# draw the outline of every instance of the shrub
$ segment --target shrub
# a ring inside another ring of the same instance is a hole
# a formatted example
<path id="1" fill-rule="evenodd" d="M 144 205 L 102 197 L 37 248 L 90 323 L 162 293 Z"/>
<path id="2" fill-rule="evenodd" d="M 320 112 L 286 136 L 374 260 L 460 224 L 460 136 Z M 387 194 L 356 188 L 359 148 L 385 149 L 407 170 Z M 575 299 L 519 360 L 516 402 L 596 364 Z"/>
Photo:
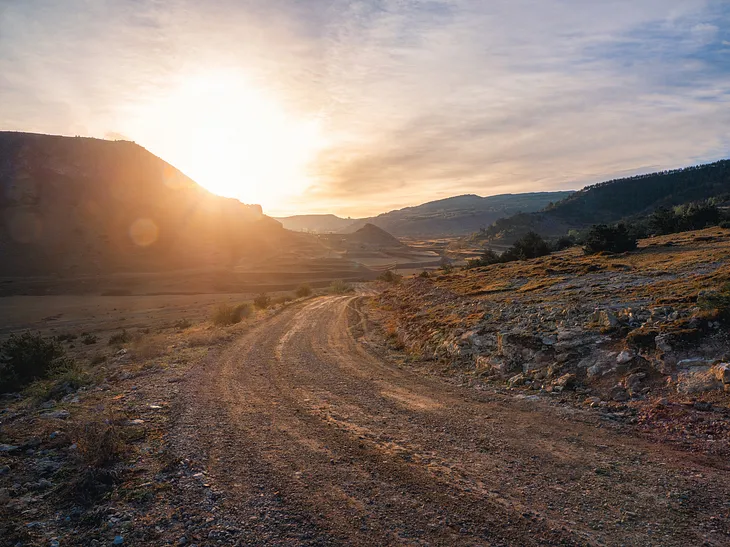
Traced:
<path id="1" fill-rule="evenodd" d="M 585 254 L 595 254 L 601 252 L 619 253 L 634 250 L 637 246 L 637 240 L 630 236 L 626 228 L 622 223 L 616 226 L 598 225 L 594 225 L 590 230 L 586 237 L 584 248 Z"/>
<path id="2" fill-rule="evenodd" d="M 402 276 L 390 270 L 387 270 L 377 278 L 378 280 L 390 283 L 400 283 Z"/>
<path id="3" fill-rule="evenodd" d="M 85 345 L 93 345 L 93 344 L 97 343 L 98 339 L 96 335 L 90 334 L 84 334 L 81 339 L 81 343 Z"/>
<path id="4" fill-rule="evenodd" d="M 269 307 L 271 303 L 271 298 L 266 293 L 262 293 L 255 297 L 253 302 L 255 307 L 259 309 L 265 309 Z"/>
<path id="5" fill-rule="evenodd" d="M 628 333 L 626 340 L 629 347 L 639 350 L 650 350 L 655 348 L 655 338 L 660 334 L 658 330 L 639 328 Z"/>
<path id="6" fill-rule="evenodd" d="M 349 292 L 353 290 L 349 284 L 342 280 L 336 280 L 331 283 L 329 288 L 329 292 L 333 294 L 343 294 Z"/>
<path id="7" fill-rule="evenodd" d="M 213 314 L 212 321 L 216 326 L 225 326 L 240 323 L 243 318 L 246 318 L 252 316 L 253 310 L 251 304 L 246 303 L 235 306 L 223 303 L 217 306 Z"/>
<path id="8" fill-rule="evenodd" d="M 59 342 L 68 342 L 76 340 L 79 337 L 75 334 L 69 333 L 63 333 L 56 336 L 55 340 Z"/>
<path id="9" fill-rule="evenodd" d="M 523 260 L 535 258 L 550 254 L 550 247 L 536 232 L 530 231 L 519 239 L 500 257 L 500 261 L 507 262 L 517 260 Z"/>
<path id="10" fill-rule="evenodd" d="M 81 423 L 71 429 L 71 438 L 77 446 L 77 451 L 85 466 L 92 468 L 101 468 L 117 460 L 122 453 L 123 444 L 117 427 L 112 419 L 98 420 Z"/>
<path id="11" fill-rule="evenodd" d="M 730 319 L 730 283 L 727 283 L 717 291 L 707 292 L 700 294 L 697 301 L 699 307 L 703 310 L 711 310 L 716 312 L 719 317 L 726 320 Z"/>
<path id="12" fill-rule="evenodd" d="M 192 322 L 185 318 L 177 320 L 173 325 L 173 329 L 174 328 L 178 330 L 184 330 L 189 328 L 192 326 Z"/>
<path id="13" fill-rule="evenodd" d="M 109 345 L 119 345 L 130 342 L 132 340 L 132 336 L 123 328 L 122 332 L 112 335 L 109 340 Z"/>
<path id="14" fill-rule="evenodd" d="M 295 293 L 297 298 L 303 298 L 311 296 L 313 292 L 311 286 L 308 284 L 302 284 L 296 289 Z"/>
<path id="15" fill-rule="evenodd" d="M 423 270 L 418 276 L 420 278 L 429 279 L 430 277 L 430 275 L 428 271 L 427 270 Z"/>
<path id="16" fill-rule="evenodd" d="M 39 334 L 32 334 L 27 332 L 21 335 L 12 334 L 0 347 L 0 392 L 6 392 L 18 389 L 35 380 L 43 378 L 55 372 L 61 372 L 72 367 L 73 363 L 58 342 L 52 339 L 46 340 Z"/>
<path id="17" fill-rule="evenodd" d="M 281 295 L 274 298 L 273 298 L 271 302 L 275 305 L 282 305 L 292 301 L 293 297 L 289 295 Z"/>
<path id="18" fill-rule="evenodd" d="M 561 251 L 565 249 L 569 248 L 575 245 L 576 243 L 574 238 L 568 235 L 559 237 L 553 244 L 552 247 L 554 251 Z"/>
<path id="19" fill-rule="evenodd" d="M 719 227 L 723 229 L 730 230 L 730 220 L 724 220 L 719 223 Z"/>

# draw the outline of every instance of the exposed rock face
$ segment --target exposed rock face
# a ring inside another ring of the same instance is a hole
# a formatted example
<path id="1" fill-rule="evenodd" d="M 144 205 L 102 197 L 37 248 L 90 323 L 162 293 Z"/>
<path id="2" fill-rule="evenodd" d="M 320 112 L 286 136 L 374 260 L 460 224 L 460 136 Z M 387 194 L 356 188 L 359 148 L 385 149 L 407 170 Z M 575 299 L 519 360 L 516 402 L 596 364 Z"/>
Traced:
<path id="1" fill-rule="evenodd" d="M 651 275 L 631 272 L 628 267 L 621 265 L 629 273 L 603 272 L 594 263 L 580 275 L 567 275 L 558 271 L 586 259 L 574 253 L 569 259 L 548 258 L 512 265 L 499 265 L 485 268 L 483 273 L 459 272 L 435 280 L 419 279 L 405 282 L 384 294 L 382 301 L 396 311 L 402 329 L 410 334 L 416 349 L 436 358 L 442 358 L 494 381 L 498 376 L 511 387 L 528 386 L 532 389 L 559 391 L 569 385 L 599 389 L 601 398 L 620 402 L 645 396 L 668 385 L 682 393 L 698 393 L 708 390 L 730 390 L 730 365 L 726 364 L 730 349 L 730 341 L 711 314 L 702 313 L 695 303 L 674 293 L 662 295 L 665 300 L 677 299 L 678 305 L 657 305 L 655 283 L 666 283 L 655 271 L 656 254 L 646 255 Z M 714 279 L 730 252 L 730 237 L 722 236 L 729 242 L 717 253 L 718 259 L 711 263 L 686 261 L 688 274 Z M 556 281 L 541 272 L 540 263 L 549 264 Z M 695 248 L 691 236 L 687 236 L 689 250 Z M 681 280 L 683 273 L 672 273 L 672 279 Z M 525 270 L 538 277 L 521 276 Z M 672 246 L 672 255 L 679 253 L 678 246 Z M 562 378 L 571 378 L 564 386 Z"/>

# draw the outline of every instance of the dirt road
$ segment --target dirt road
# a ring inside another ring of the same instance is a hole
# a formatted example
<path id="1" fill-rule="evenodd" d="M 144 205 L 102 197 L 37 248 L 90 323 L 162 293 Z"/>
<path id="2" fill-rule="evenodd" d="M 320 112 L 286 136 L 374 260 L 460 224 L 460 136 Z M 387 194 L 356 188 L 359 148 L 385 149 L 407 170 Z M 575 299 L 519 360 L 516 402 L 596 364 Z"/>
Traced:
<path id="1" fill-rule="evenodd" d="M 318 298 L 287 309 L 237 340 L 224 354 L 194 372 L 185 386 L 173 443 L 182 455 L 206 468 L 206 478 L 219 494 L 217 513 L 236 523 L 236 541 L 243 545 L 693 545 L 730 545 L 729 503 L 730 493 L 727 464 L 644 441 L 625 429 L 604 424 L 596 413 L 561 407 L 537 398 L 517 398 L 450 384 L 397 363 L 370 341 L 359 295 Z"/>

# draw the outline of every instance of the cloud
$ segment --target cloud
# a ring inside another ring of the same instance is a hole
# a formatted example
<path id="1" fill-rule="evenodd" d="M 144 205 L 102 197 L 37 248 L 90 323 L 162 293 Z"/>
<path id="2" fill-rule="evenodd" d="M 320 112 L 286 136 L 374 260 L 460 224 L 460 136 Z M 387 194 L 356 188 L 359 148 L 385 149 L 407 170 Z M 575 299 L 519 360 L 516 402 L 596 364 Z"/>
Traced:
<path id="1" fill-rule="evenodd" d="M 279 208 L 366 214 L 464 192 L 483 194 L 568 188 L 643 170 L 668 168 L 724 157 L 730 144 L 730 70 L 725 53 L 730 42 L 730 8 L 721 0 L 607 0 L 599 3 L 576 0 L 435 0 L 415 2 L 396 0 L 323 0 L 313 3 L 290 0 L 212 0 L 203 4 L 192 0 L 102 0 L 92 3 L 70 0 L 62 6 L 43 0 L 0 1 L 0 104 L 7 105 L 0 118 L 6 128 L 75 134 L 81 124 L 98 137 L 120 129 L 137 104 L 163 100 L 185 75 L 211 66 L 240 72 L 296 115 L 322 117 L 331 145 L 310 165 L 315 183 L 299 200 Z M 150 135 L 128 134 L 143 146 Z"/>

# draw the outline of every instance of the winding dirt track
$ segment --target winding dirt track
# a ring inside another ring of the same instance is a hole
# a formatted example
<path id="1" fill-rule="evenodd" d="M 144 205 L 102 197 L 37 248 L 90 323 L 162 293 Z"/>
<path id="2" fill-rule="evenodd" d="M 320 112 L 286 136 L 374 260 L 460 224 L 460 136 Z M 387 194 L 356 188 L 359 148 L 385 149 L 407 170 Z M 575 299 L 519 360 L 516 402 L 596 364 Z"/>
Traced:
<path id="1" fill-rule="evenodd" d="M 240 338 L 225 351 L 222 357 L 196 370 L 187 383 L 175 435 L 190 455 L 205 464 L 212 482 L 223 492 L 220 510 L 237 523 L 242 545 L 699 545 L 730 545 L 729 482 L 724 465 L 644 441 L 616 428 L 604 427 L 596 414 L 454 385 L 395 363 L 365 339 L 369 330 L 361 310 L 363 296 L 319 297 L 290 308 Z"/>

